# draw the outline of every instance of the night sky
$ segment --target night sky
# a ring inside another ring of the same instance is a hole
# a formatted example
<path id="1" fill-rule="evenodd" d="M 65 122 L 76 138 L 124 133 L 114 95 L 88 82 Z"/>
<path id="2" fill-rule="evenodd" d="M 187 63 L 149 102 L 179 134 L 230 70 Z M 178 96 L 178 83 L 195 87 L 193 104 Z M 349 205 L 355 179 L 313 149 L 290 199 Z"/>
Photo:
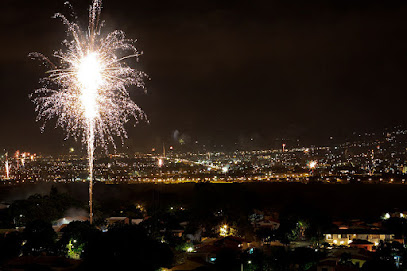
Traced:
<path id="1" fill-rule="evenodd" d="M 169 145 L 182 138 L 186 143 L 183 149 L 199 145 L 236 146 L 252 139 L 254 146 L 272 146 L 277 138 L 297 138 L 306 144 L 323 144 L 330 136 L 341 138 L 355 131 L 378 129 L 406 122 L 407 56 L 407 3 L 403 1 L 305 1 L 301 0 L 251 1 L 138 1 L 104 0 L 102 15 L 106 22 L 105 32 L 117 29 L 124 30 L 129 38 L 138 39 L 137 46 L 144 54 L 135 67 L 148 73 L 151 79 L 147 83 L 147 93 L 135 88 L 131 88 L 132 96 L 148 115 L 151 124 L 142 123 L 135 127 L 133 122 L 127 126 L 130 138 L 125 145 L 132 150 L 145 150 L 160 146 L 163 140 Z M 15 149 L 47 153 L 66 152 L 73 143 L 64 141 L 64 132 L 60 129 L 55 130 L 51 122 L 44 133 L 40 132 L 40 123 L 35 122 L 34 106 L 27 97 L 39 85 L 38 80 L 46 70 L 41 64 L 28 58 L 27 53 L 37 51 L 51 56 L 53 49 L 59 49 L 65 36 L 65 28 L 59 20 L 50 18 L 56 12 L 65 12 L 64 0 L 3 0 L 0 12 L 1 43 L 0 58 L 0 85 L 2 93 L 0 100 L 0 148 Z M 77 12 L 81 21 L 86 26 L 88 1 L 72 0 L 72 4 Z"/>

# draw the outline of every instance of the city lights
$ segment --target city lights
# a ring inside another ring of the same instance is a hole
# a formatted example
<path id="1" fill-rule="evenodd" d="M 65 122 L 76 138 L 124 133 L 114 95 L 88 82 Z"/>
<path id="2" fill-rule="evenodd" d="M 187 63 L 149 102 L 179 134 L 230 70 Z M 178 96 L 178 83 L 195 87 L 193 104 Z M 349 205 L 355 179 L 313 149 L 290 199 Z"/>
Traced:
<path id="1" fill-rule="evenodd" d="M 228 236 L 228 225 L 225 224 L 221 226 L 220 229 L 219 235 L 224 237 Z"/>

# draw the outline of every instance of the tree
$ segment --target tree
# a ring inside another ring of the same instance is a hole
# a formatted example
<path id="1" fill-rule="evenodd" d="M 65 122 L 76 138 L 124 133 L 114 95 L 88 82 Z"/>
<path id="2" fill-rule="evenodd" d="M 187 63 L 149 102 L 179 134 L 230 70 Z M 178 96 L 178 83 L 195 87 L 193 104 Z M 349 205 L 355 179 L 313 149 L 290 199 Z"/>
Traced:
<path id="1" fill-rule="evenodd" d="M 316 253 L 314 249 L 312 249 L 304 247 L 299 247 L 294 250 L 294 251 L 290 253 L 290 259 L 291 261 L 299 266 L 299 270 L 308 270 L 314 266 L 315 266 L 318 261 L 319 255 L 320 254 Z"/>
<path id="2" fill-rule="evenodd" d="M 50 191 L 50 195 L 45 195 L 35 194 L 31 196 L 24 200 L 17 200 L 13 202 L 9 209 L 10 215 L 13 219 L 15 224 L 18 226 L 23 226 L 29 223 L 37 220 L 41 220 L 47 222 L 51 222 L 58 219 L 62 217 L 69 208 L 74 207 L 80 207 L 79 202 L 66 193 L 59 193 L 57 189 L 53 186 Z"/>
<path id="3" fill-rule="evenodd" d="M 367 261 L 362 267 L 362 271 L 385 271 L 383 270 L 389 271 L 393 271 L 397 270 L 396 266 L 392 262 L 384 260 L 377 258 L 374 259 L 369 261 Z"/>
<path id="4" fill-rule="evenodd" d="M 23 237 L 26 241 L 23 247 L 24 254 L 29 255 L 37 255 L 42 252 L 49 253 L 53 253 L 55 246 L 55 242 L 57 235 L 53 229 L 51 224 L 40 220 L 38 220 L 28 223 L 23 233 Z"/>
<path id="5" fill-rule="evenodd" d="M 119 225 L 112 228 L 106 233 L 101 233 L 100 236 L 94 236 L 89 242 L 87 252 L 84 258 L 84 270 L 124 270 L 130 268 L 146 271 L 154 271 L 162 267 L 171 267 L 173 260 L 173 254 L 168 246 L 149 237 L 146 233 L 144 229 L 139 226 L 131 225 Z"/>
<path id="6" fill-rule="evenodd" d="M 63 234 L 58 244 L 61 254 L 64 256 L 68 255 L 68 257 L 73 258 L 80 258 L 88 252 L 88 247 L 91 240 L 100 236 L 100 232 L 92 225 L 88 222 L 73 221 L 61 230 Z"/>
<path id="7" fill-rule="evenodd" d="M 277 230 L 275 230 L 268 228 L 261 228 L 256 231 L 256 237 L 263 241 L 264 242 L 268 242 L 276 240 L 277 236 Z"/>
<path id="8" fill-rule="evenodd" d="M 238 259 L 238 254 L 235 250 L 227 249 L 225 248 L 218 252 L 216 258 L 215 265 L 217 270 L 227 271 L 231 271 L 238 270 L 237 268 L 240 266 L 240 262 Z"/>
<path id="9" fill-rule="evenodd" d="M 0 264 L 1 264 L 10 259 L 19 256 L 21 252 L 22 242 L 23 244 L 23 238 L 21 233 L 17 232 L 11 232 L 0 238 Z"/>

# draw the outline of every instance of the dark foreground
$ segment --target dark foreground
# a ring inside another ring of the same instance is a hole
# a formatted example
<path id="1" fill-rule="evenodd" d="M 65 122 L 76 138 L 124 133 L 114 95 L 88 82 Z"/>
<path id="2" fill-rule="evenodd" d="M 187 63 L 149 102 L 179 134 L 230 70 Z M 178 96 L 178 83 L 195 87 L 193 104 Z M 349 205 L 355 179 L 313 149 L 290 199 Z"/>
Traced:
<path id="1" fill-rule="evenodd" d="M 0 265 L 5 270 L 131 270 L 156 271 L 160 270 L 259 271 L 324 271 L 333 264 L 337 269 L 350 271 L 407 270 L 407 251 L 405 244 L 407 230 L 406 217 L 407 203 L 404 199 L 407 192 L 407 185 L 386 184 L 342 184 L 254 183 L 133 184 L 110 185 L 96 182 L 94 189 L 94 222 L 91 226 L 87 220 L 88 183 L 38 183 L 20 185 L 0 186 L 0 198 L 2 208 L 0 212 Z"/>
<path id="2" fill-rule="evenodd" d="M 159 209 L 173 204 L 178 205 L 201 205 L 210 208 L 219 208 L 230 206 L 234 206 L 238 208 L 272 208 L 279 212 L 294 213 L 300 215 L 318 214 L 331 217 L 350 218 L 364 218 L 377 217 L 383 213 L 396 209 L 407 210 L 407 202 L 405 198 L 407 194 L 407 185 L 389 184 L 316 184 L 281 183 L 248 183 L 214 184 L 210 183 L 194 184 L 136 184 L 110 185 L 97 183 L 94 187 L 94 198 L 97 206 L 104 209 L 116 209 L 119 205 L 127 204 L 142 203 L 153 208 Z M 48 194 L 53 184 L 61 192 L 67 192 L 74 198 L 86 203 L 88 196 L 88 183 L 71 183 L 67 184 L 57 183 L 38 183 L 21 185 L 0 187 L 0 202 L 11 202 L 17 199 L 24 199 L 33 194 Z"/>

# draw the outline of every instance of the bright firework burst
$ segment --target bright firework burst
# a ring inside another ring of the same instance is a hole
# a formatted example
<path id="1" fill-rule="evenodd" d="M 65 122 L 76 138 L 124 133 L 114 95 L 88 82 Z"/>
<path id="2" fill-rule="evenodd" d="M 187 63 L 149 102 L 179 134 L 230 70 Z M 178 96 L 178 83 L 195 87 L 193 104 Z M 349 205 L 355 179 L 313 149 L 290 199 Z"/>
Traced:
<path id="1" fill-rule="evenodd" d="M 93 160 L 95 146 L 101 146 L 107 148 L 107 142 L 115 146 L 113 137 L 118 136 L 123 140 L 127 135 L 124 125 L 131 118 L 138 120 L 145 117 L 144 113 L 131 99 L 127 87 L 133 85 L 144 88 L 143 78 L 147 75 L 143 72 L 138 71 L 128 66 L 124 60 L 133 57 L 137 58 L 140 54 L 134 45 L 134 40 L 126 39 L 123 31 L 116 30 L 104 36 L 100 35 L 104 21 L 100 21 L 101 7 L 101 0 L 94 0 L 89 10 L 89 22 L 87 31 L 82 31 L 77 23 L 69 21 L 64 15 L 57 13 L 54 18 L 60 18 L 67 27 L 68 39 L 63 41 L 64 48 L 54 52 L 53 57 L 58 61 L 54 62 L 40 53 L 29 54 L 34 58 L 41 59 L 51 68 L 47 72 L 48 76 L 41 79 L 43 87 L 36 90 L 32 96 L 32 100 L 36 105 L 37 121 L 45 121 L 42 130 L 49 119 L 56 118 L 56 127 L 61 127 L 67 131 L 67 138 L 72 137 L 79 139 L 87 146 L 90 181 L 89 190 L 90 222 L 92 223 Z"/>
<path id="2" fill-rule="evenodd" d="M 309 161 L 308 163 L 308 167 L 312 170 L 315 169 L 317 165 L 317 161 L 313 160 L 314 161 Z"/>

